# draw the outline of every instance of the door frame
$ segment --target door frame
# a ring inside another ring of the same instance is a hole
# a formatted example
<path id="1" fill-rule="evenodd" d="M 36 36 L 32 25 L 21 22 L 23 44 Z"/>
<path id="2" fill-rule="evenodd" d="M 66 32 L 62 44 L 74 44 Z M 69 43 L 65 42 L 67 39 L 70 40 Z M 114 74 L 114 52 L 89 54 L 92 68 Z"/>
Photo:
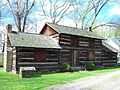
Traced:
<path id="1" fill-rule="evenodd" d="M 74 66 L 77 66 L 78 64 L 78 50 L 72 50 L 72 64 L 70 65 Z"/>

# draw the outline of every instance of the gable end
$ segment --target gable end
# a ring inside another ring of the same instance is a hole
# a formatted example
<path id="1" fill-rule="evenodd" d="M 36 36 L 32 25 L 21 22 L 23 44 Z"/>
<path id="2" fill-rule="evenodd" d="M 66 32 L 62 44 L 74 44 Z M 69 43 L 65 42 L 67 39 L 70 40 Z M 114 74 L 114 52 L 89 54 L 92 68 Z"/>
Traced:
<path id="1" fill-rule="evenodd" d="M 45 24 L 40 33 L 41 34 L 49 36 L 54 35 L 59 33 L 57 32 L 52 28 L 46 24 Z"/>

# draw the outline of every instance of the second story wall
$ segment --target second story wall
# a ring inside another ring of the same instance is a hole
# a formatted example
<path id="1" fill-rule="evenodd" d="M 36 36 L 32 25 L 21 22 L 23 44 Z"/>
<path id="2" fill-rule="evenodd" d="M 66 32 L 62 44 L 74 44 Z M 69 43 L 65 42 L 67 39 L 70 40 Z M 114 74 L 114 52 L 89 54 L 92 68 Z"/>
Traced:
<path id="1" fill-rule="evenodd" d="M 64 34 L 60 34 L 59 37 L 59 44 L 64 47 L 70 47 L 83 48 L 93 48 L 97 49 L 101 48 L 101 40 L 92 38 L 85 37 L 72 35 Z"/>

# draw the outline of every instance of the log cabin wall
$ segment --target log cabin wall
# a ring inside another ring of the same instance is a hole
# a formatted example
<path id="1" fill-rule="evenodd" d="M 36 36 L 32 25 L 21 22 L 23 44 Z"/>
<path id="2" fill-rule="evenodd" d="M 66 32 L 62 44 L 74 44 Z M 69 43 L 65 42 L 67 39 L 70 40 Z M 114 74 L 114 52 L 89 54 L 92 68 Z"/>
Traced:
<path id="1" fill-rule="evenodd" d="M 109 67 L 118 65 L 117 64 L 117 53 L 111 52 L 109 52 L 103 51 L 102 56 L 102 65 L 105 67 Z"/>
<path id="2" fill-rule="evenodd" d="M 62 50 L 60 50 L 60 62 L 59 60 L 60 64 L 59 62 L 60 65 L 64 63 L 67 63 L 72 64 L 72 55 L 71 44 L 72 46 L 71 41 L 71 35 L 60 34 L 59 37 L 59 44 L 62 48 Z"/>
<path id="3" fill-rule="evenodd" d="M 59 65 L 64 64 L 62 63 L 67 63 L 71 64 L 72 62 L 71 61 L 72 57 L 71 54 L 71 50 L 69 49 L 65 49 L 65 48 L 61 50 L 60 51 L 60 56 Z"/>
<path id="4" fill-rule="evenodd" d="M 88 61 L 86 60 L 92 60 L 98 68 L 99 67 L 100 67 L 104 64 L 101 64 L 105 61 L 103 60 L 102 62 L 102 41 L 101 39 L 97 39 L 89 37 L 85 37 L 73 35 L 61 33 L 58 34 L 56 31 L 47 25 L 45 25 L 45 26 L 40 34 L 48 35 L 56 39 L 56 41 L 57 39 L 59 44 L 62 48 L 62 50 L 60 50 L 60 64 L 65 63 L 66 63 L 66 62 L 71 64 L 73 66 L 83 66 L 86 64 L 84 63 Z M 75 60 L 76 58 L 76 62 Z"/>
<path id="5" fill-rule="evenodd" d="M 17 48 L 17 52 L 16 53 L 17 56 L 16 61 L 16 71 L 20 71 L 19 70 L 20 67 L 33 66 L 38 70 L 43 71 L 58 70 L 59 64 L 58 65 L 59 61 L 59 50 L 53 49 L 44 49 L 28 48 L 19 48 L 21 47 Z"/>
<path id="6" fill-rule="evenodd" d="M 95 39 L 94 48 L 94 53 L 95 55 L 94 60 L 95 64 L 99 67 L 101 67 L 102 63 L 102 40 L 98 39 Z"/>
<path id="7" fill-rule="evenodd" d="M 73 57 L 75 56 L 77 60 L 75 61 L 76 62 L 76 66 L 84 66 L 86 61 L 90 59 L 95 63 L 98 67 L 101 66 L 102 61 L 101 60 L 101 53 L 102 55 L 101 51 L 102 52 L 101 48 L 102 44 L 101 45 L 102 41 L 103 40 L 89 38 L 85 37 L 75 36 L 74 35 L 60 34 L 59 39 L 59 43 L 62 48 L 61 52 L 61 58 L 60 62 L 64 63 L 65 62 L 71 63 L 71 65 L 73 66 L 75 65 L 72 65 L 74 62 L 72 60 Z M 75 51 L 76 55 L 74 55 L 74 53 Z M 62 58 L 64 56 L 65 58 L 66 59 Z"/>

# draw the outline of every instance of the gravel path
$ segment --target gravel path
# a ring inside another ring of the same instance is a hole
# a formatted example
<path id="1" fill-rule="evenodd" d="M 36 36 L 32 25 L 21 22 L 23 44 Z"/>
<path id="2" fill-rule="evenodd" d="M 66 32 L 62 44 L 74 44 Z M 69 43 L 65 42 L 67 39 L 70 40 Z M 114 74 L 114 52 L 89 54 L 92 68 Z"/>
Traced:
<path id="1" fill-rule="evenodd" d="M 71 83 L 66 84 L 57 86 L 55 87 L 51 87 L 47 90 L 120 90 L 120 71 L 115 71 L 113 72 L 99 76 L 96 76 L 82 79 L 75 81 Z"/>

